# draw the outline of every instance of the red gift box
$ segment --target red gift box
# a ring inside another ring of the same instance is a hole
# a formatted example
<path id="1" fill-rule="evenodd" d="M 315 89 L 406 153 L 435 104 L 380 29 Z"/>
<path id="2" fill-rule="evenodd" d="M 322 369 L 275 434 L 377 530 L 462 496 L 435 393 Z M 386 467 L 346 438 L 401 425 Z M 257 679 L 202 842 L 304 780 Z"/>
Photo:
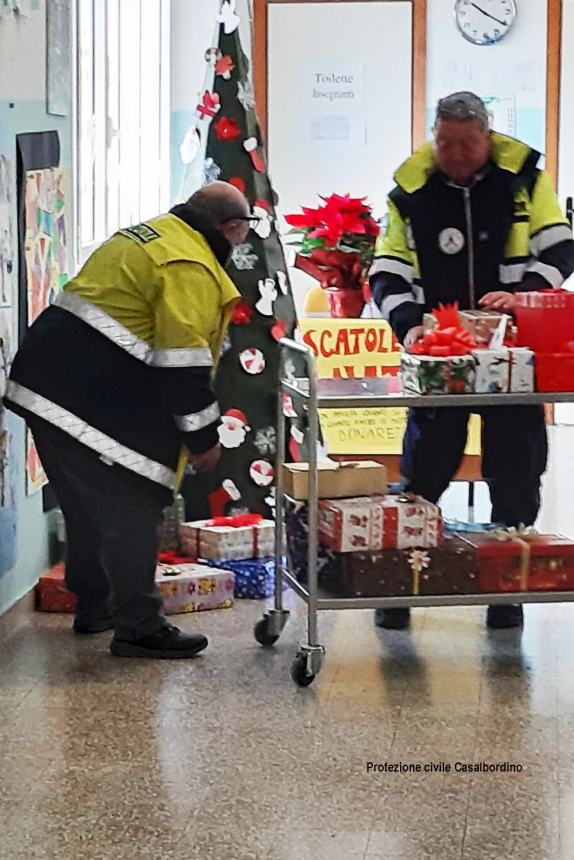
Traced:
<path id="1" fill-rule="evenodd" d="M 476 549 L 479 569 L 478 591 L 485 593 L 534 591 L 568 591 L 574 589 L 574 542 L 562 536 L 556 535 L 540 535 L 535 533 L 489 532 L 480 532 L 459 534 L 460 537 Z"/>
<path id="2" fill-rule="evenodd" d="M 67 589 L 65 583 L 65 563 L 59 563 L 44 573 L 35 587 L 35 608 L 42 611 L 74 613 L 76 606 L 76 596 Z"/>
<path id="3" fill-rule="evenodd" d="M 535 368 L 537 390 L 541 392 L 565 392 L 574 390 L 574 352 L 559 352 L 555 353 L 537 353 Z"/>

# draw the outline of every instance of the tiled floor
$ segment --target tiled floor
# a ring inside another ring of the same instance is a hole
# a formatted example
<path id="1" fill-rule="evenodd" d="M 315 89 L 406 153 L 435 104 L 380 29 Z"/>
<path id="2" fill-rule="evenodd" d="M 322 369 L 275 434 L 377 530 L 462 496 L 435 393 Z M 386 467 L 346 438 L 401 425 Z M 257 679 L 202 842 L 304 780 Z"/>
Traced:
<path id="1" fill-rule="evenodd" d="M 322 614 L 321 637 L 328 651 L 324 668 L 310 689 L 296 689 L 289 677 L 290 662 L 306 628 L 301 604 L 291 601 L 293 614 L 276 648 L 263 651 L 252 639 L 252 626 L 264 609 L 260 603 L 242 602 L 231 610 L 184 617 L 182 627 L 205 631 L 211 640 L 209 651 L 197 661 L 176 663 L 114 659 L 107 653 L 108 634 L 82 639 L 70 634 L 70 619 L 17 609 L 0 620 L 0 858 L 56 858 L 60 860 L 166 858 L 209 860 L 350 860 L 357 858 L 400 860 L 573 860 L 574 848 L 574 605 L 529 605 L 524 631 L 486 632 L 481 608 L 418 610 L 410 634 L 375 630 L 371 611 Z M 574 469 L 567 451 L 571 433 L 563 433 L 548 483 L 546 517 L 566 530 Z M 367 762 L 448 763 L 452 772 L 367 773 Z M 522 773 L 458 773 L 456 762 L 519 763 Z"/>

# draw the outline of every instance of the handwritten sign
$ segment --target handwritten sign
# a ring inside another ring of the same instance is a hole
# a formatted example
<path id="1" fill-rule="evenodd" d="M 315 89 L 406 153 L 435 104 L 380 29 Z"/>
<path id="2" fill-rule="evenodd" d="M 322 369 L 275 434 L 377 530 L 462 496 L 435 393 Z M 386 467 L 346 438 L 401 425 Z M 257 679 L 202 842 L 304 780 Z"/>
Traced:
<path id="1" fill-rule="evenodd" d="M 299 328 L 304 341 L 313 351 L 316 357 L 318 378 L 360 378 L 371 376 L 397 376 L 400 364 L 400 348 L 388 323 L 382 320 L 306 318 L 299 321 Z M 329 452 L 335 454 L 398 455 L 402 450 L 402 440 L 406 426 L 407 410 L 399 408 L 370 408 L 366 406 L 346 409 L 319 409 L 321 426 Z M 478 416 L 471 416 L 466 453 L 479 456 L 481 450 L 480 439 L 481 424 Z"/>
<path id="2" fill-rule="evenodd" d="M 368 376 L 397 375 L 400 362 L 400 351 L 399 346 L 388 323 L 384 320 L 306 318 L 299 321 L 299 328 L 305 342 L 313 351 L 317 360 L 317 371 L 319 378 L 361 378 Z"/>

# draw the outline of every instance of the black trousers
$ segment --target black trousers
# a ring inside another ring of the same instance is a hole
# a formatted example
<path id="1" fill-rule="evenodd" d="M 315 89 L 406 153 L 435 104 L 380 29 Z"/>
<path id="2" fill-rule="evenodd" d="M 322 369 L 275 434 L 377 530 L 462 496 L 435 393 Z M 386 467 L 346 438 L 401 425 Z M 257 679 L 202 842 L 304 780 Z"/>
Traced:
<path id="1" fill-rule="evenodd" d="M 482 474 L 488 485 L 492 504 L 492 521 L 501 523 L 507 526 L 532 525 L 537 517 L 540 505 L 541 477 L 547 465 L 548 446 L 543 406 L 489 407 L 479 411 L 483 421 L 482 445 L 483 449 Z M 454 476 L 462 460 L 466 443 L 468 422 L 471 410 L 457 407 L 446 407 L 435 409 L 416 408 L 410 411 L 403 446 L 401 469 L 407 488 L 436 503 Z"/>
<path id="2" fill-rule="evenodd" d="M 158 529 L 163 508 L 170 503 L 170 491 L 143 478 L 134 477 L 122 467 L 104 463 L 97 454 L 59 430 L 40 420 L 30 419 L 28 423 L 32 431 L 40 459 L 63 512 L 67 534 L 66 585 L 78 598 L 76 617 L 84 624 L 111 613 L 118 638 L 132 640 L 154 633 L 166 623 L 160 611 L 161 601 L 154 584 L 158 545 Z"/>

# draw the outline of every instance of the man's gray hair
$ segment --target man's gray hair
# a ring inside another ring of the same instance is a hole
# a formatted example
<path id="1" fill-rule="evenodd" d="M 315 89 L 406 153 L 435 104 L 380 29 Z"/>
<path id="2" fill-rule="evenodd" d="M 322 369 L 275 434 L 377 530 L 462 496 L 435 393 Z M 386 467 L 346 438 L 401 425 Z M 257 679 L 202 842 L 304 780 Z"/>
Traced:
<path id="1" fill-rule="evenodd" d="M 447 120 L 474 120 L 479 122 L 483 130 L 488 130 L 490 126 L 490 117 L 485 104 L 478 96 L 473 93 L 464 91 L 451 94 L 439 100 L 437 105 L 435 125 L 442 119 Z"/>

